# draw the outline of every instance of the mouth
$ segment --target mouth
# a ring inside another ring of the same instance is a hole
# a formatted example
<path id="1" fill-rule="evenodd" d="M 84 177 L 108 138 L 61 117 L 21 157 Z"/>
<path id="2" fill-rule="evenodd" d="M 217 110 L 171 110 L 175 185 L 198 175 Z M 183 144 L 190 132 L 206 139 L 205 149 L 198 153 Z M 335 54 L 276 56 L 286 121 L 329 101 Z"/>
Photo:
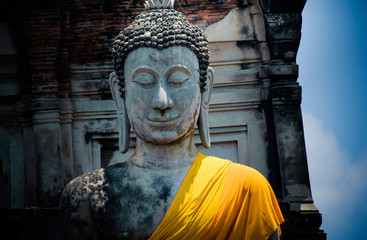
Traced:
<path id="1" fill-rule="evenodd" d="M 151 126 L 159 128 L 165 128 L 173 126 L 177 123 L 179 119 L 179 115 L 171 117 L 151 117 L 147 119 L 148 124 Z"/>

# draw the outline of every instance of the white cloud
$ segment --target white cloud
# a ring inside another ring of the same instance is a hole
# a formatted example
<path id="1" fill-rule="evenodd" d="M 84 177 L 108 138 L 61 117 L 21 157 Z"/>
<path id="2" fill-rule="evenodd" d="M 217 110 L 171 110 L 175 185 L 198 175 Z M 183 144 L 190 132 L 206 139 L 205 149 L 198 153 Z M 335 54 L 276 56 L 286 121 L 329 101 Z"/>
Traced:
<path id="1" fill-rule="evenodd" d="M 347 236 L 366 236 L 367 214 L 367 190 L 366 186 L 367 180 L 367 150 L 361 157 L 356 160 L 352 160 L 349 154 L 340 146 L 334 134 L 326 129 L 322 122 L 311 114 L 304 111 L 303 116 L 306 145 L 312 192 L 315 204 L 323 215 L 323 224 L 322 228 L 328 233 L 328 239 L 341 239 L 342 235 Z M 355 231 L 359 231 L 362 234 L 356 235 Z"/>

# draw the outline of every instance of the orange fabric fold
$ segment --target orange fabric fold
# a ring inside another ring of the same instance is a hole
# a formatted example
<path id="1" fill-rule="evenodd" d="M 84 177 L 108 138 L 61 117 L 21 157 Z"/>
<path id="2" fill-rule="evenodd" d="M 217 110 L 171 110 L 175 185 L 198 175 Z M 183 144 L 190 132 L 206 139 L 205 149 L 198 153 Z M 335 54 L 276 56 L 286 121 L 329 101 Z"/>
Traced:
<path id="1" fill-rule="evenodd" d="M 267 180 L 256 170 L 246 166 L 214 157 L 208 157 L 199 153 L 196 159 L 187 174 L 176 196 L 161 223 L 149 239 L 150 240 L 163 239 L 179 240 L 177 239 L 193 239 L 197 240 L 201 239 L 236 240 L 240 239 L 249 240 L 267 239 L 278 228 L 280 232 L 280 225 L 284 220 L 277 201 L 272 189 Z"/>

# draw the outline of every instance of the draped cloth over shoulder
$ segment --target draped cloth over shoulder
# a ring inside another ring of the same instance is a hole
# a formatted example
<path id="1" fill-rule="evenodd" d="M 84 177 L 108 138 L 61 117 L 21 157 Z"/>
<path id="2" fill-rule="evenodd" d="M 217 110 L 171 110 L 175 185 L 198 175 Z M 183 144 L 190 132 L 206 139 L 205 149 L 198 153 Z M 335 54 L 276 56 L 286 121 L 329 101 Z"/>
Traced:
<path id="1" fill-rule="evenodd" d="M 199 153 L 195 161 L 186 176 L 175 198 L 161 223 L 149 239 L 150 240 L 165 239 L 211 239 L 250 240 L 267 239 L 278 228 L 280 233 L 280 225 L 284 220 L 277 201 L 272 189 L 267 180 L 257 171 L 249 167 L 214 157 L 208 157 Z"/>

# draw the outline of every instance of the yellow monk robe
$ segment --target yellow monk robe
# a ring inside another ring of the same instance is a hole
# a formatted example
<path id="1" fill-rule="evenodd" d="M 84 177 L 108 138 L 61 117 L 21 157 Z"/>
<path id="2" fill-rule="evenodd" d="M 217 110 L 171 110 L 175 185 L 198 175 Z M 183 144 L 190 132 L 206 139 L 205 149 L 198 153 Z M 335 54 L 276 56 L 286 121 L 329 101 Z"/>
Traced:
<path id="1" fill-rule="evenodd" d="M 255 240 L 268 239 L 273 232 L 278 228 L 280 233 L 280 225 L 284 220 L 276 198 L 270 185 L 266 179 L 256 170 L 246 166 L 214 157 L 208 157 L 199 153 L 193 164 L 187 174 L 176 196 L 161 223 L 149 239 L 150 240 L 163 239 L 174 239 L 181 240 L 185 239 L 196 240 L 202 239 L 237 240 Z"/>

